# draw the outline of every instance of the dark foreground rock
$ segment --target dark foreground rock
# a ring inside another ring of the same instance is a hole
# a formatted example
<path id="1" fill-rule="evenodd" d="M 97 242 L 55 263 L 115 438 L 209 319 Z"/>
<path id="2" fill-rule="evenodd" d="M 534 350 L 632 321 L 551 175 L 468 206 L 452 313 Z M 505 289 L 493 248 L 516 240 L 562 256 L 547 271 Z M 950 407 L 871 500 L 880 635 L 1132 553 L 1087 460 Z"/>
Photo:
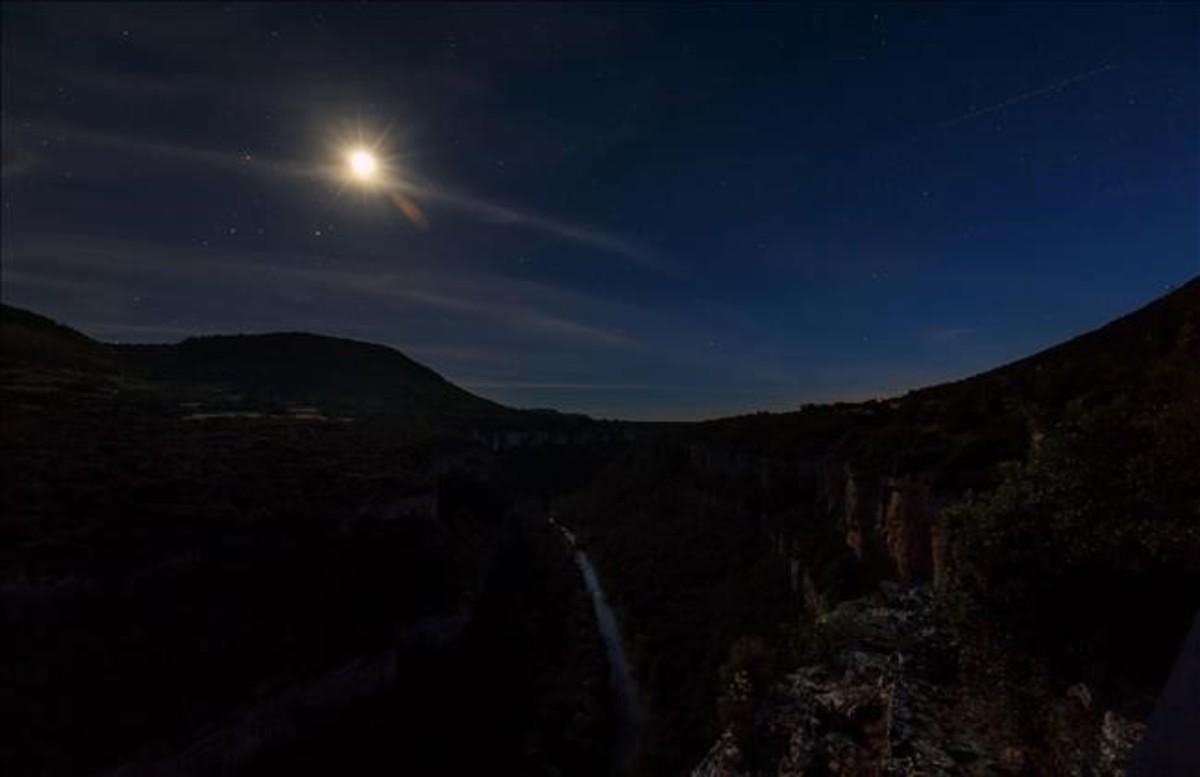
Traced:
<path id="1" fill-rule="evenodd" d="M 885 586 L 876 596 L 845 602 L 817 620 L 816 630 L 827 643 L 826 653 L 786 674 L 762 695 L 748 726 L 729 725 L 692 773 L 693 777 L 725 777 L 831 775 L 977 775 L 1045 773 L 1044 769 L 1006 722 L 1001 710 L 975 687 L 965 682 L 957 666 L 958 644 L 939 613 L 930 589 Z M 1077 733 L 1059 767 L 1065 775 L 1121 775 L 1144 726 L 1107 710 L 1097 709 L 1086 685 L 1064 689 L 1056 703 Z"/>

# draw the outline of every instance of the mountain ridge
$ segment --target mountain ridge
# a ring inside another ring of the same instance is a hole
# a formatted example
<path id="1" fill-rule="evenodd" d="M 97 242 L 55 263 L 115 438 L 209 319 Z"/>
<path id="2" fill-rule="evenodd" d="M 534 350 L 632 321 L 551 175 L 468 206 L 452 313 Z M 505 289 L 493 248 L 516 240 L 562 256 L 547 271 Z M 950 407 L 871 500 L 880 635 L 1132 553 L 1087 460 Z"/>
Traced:
<path id="1" fill-rule="evenodd" d="M 248 702 L 265 677 L 286 685 L 373 649 L 385 631 L 475 600 L 493 550 L 509 546 L 516 579 L 532 563 L 559 564 L 560 543 L 545 518 L 554 514 L 585 544 L 628 642 L 646 710 L 635 773 L 676 773 L 696 765 L 710 747 L 740 750 L 738 764 L 706 760 L 712 775 L 767 775 L 793 735 L 793 712 L 815 709 L 779 680 L 804 677 L 839 695 L 877 689 L 871 671 L 847 687 L 836 664 L 873 644 L 878 596 L 897 619 L 928 619 L 966 646 L 1004 646 L 990 653 L 920 648 L 922 635 L 889 628 L 888 639 L 929 663 L 929 673 L 889 678 L 940 683 L 970 696 L 958 707 L 916 699 L 937 715 L 971 714 L 982 725 L 959 740 L 982 760 L 1002 761 L 1010 743 L 1025 749 L 1033 773 L 1068 773 L 1079 760 L 1056 744 L 1089 741 L 1109 709 L 1130 723 L 1143 719 L 1162 656 L 1192 604 L 1200 537 L 1194 518 L 1196 442 L 1200 440 L 1200 280 L 1077 338 L 975 376 L 886 399 L 688 423 L 639 425 L 504 408 L 469 394 L 393 348 L 304 333 L 197 337 L 170 345 L 107 345 L 31 312 L 4 307 L 0 367 L 5 451 L 4 584 L 23 599 L 9 680 L 34 698 L 14 757 L 93 765 L 114 764 L 151 740 L 150 751 Z M 493 623 L 503 632 L 542 596 L 560 620 L 577 611 L 533 579 Z M 1052 712 L 1083 716 L 1045 737 L 1012 728 L 1010 714 L 1052 731 L 1026 698 Z M 562 679 L 568 705 L 586 710 L 589 731 L 602 720 L 595 696 L 575 698 L 576 675 Z M 978 665 L 1001 672 L 1013 700 L 988 708 L 991 679 L 968 671 Z M 820 732 L 824 742 L 843 742 L 847 725 L 872 741 L 871 721 L 853 719 Z M 119 656 L 74 647 L 80 633 L 94 640 L 132 640 Z M 528 671 L 493 699 L 500 710 L 542 671 L 530 656 Z M 1071 682 L 1096 705 L 1080 712 L 1062 701 Z M 935 731 L 923 723 L 887 747 L 923 742 Z M 284 643 L 305 646 L 288 666 L 272 667 Z M 324 743 L 334 762 L 346 752 L 339 732 Z M 375 726 L 392 719 L 368 705 L 358 711 Z M 115 689 L 141 703 L 110 708 Z M 854 763 L 872 763 L 874 750 L 857 748 Z M 518 658 L 528 644 L 514 631 L 511 649 Z M 394 708 L 420 716 L 397 691 Z M 171 656 L 148 666 L 141 655 Z M 868 709 L 889 709 L 872 695 Z"/>
<path id="2" fill-rule="evenodd" d="M 107 344 L 39 313 L 3 304 L 4 356 L 94 367 L 110 365 L 152 380 L 201 384 L 222 384 L 259 396 L 296 400 L 333 399 L 385 404 L 389 401 L 431 402 L 447 410 L 468 415 L 525 412 L 473 394 L 393 346 L 303 331 L 190 336 L 171 344 Z M 914 388 L 880 401 L 910 403 L 956 393 L 979 391 L 1028 393 L 1032 374 L 1044 373 L 1065 360 L 1087 362 L 1081 369 L 1106 371 L 1095 383 L 1141 385 L 1143 367 L 1175 349 L 1200 350 L 1200 277 L 1196 277 L 1133 311 L 1100 326 L 1029 355 L 956 380 Z M 800 409 L 722 416 L 689 424 L 724 424 L 756 416 L 787 418 Z M 1052 385 L 1038 389 L 1043 393 L 1071 392 L 1074 375 L 1040 375 L 1039 379 Z M 1116 343 L 1127 361 L 1114 364 L 1109 357 Z M 824 402 L 819 406 L 863 406 L 869 402 Z M 14 327 L 26 333 L 13 336 Z"/>
<path id="3" fill-rule="evenodd" d="M 101 342 L 39 313 L 4 304 L 3 311 L 4 362 L 11 366 L 91 369 L 108 376 L 183 390 L 188 399 L 222 403 L 319 402 L 408 415 L 434 414 L 448 418 L 485 418 L 508 415 L 516 411 L 475 395 L 390 346 L 304 332 L 193 336 L 172 344 L 121 344 Z"/>

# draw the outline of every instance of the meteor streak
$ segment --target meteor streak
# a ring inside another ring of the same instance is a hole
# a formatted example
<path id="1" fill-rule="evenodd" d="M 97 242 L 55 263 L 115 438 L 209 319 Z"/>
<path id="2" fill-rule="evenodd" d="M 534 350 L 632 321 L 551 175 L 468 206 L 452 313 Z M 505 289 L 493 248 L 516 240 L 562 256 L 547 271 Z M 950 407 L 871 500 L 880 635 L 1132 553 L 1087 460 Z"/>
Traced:
<path id="1" fill-rule="evenodd" d="M 1115 69 L 1115 65 L 1109 64 L 1104 66 L 1062 79 L 1053 83 L 1018 95 L 998 103 L 970 111 L 940 124 L 941 128 L 945 129 L 981 116 L 1001 111 L 1012 106 L 1052 92 L 1059 91 L 1071 85 L 1096 76 L 1108 71 Z"/>

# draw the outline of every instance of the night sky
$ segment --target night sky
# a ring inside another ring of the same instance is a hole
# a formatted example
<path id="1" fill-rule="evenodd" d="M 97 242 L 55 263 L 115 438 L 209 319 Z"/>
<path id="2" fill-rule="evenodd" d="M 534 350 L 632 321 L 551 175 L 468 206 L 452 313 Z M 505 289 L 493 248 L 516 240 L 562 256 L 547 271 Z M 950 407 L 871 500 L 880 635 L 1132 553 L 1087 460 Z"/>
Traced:
<path id="1" fill-rule="evenodd" d="M 829 6 L 383 6 L 350 3 L 333 6 L 3 6 L 3 297 L 110 341 L 175 341 L 191 334 L 303 330 L 391 344 L 479 394 L 508 403 L 631 418 L 690 418 L 891 394 L 996 366 L 1106 322 L 1200 273 L 1200 9 L 1197 5 Z M 344 154 L 359 142 L 375 149 L 384 164 L 378 184 L 348 181 Z"/>

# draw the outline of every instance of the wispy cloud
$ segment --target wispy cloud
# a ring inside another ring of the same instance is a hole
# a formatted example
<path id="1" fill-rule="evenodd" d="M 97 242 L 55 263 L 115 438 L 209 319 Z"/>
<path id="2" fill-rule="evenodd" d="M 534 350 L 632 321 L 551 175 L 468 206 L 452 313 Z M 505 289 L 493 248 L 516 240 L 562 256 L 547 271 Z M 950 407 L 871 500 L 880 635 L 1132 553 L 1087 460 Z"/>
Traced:
<path id="1" fill-rule="evenodd" d="M 125 288 L 127 296 L 148 283 L 168 297 L 183 289 L 205 289 L 211 302 L 219 305 L 224 289 L 253 290 L 260 302 L 271 299 L 295 305 L 377 303 L 392 312 L 410 310 L 450 315 L 466 321 L 486 322 L 483 331 L 494 336 L 497 332 L 516 331 L 553 341 L 606 348 L 639 348 L 640 344 L 622 331 L 585 321 L 557 311 L 604 307 L 603 303 L 549 287 L 461 269 L 452 271 L 382 271 L 366 266 L 322 264 L 320 257 L 244 252 L 214 254 L 195 247 L 87 236 L 45 233 L 14 236 L 5 243 L 6 297 L 31 291 L 52 292 L 63 278 L 71 278 L 72 287 Z"/>
<path id="2" fill-rule="evenodd" d="M 780 355 L 764 368 L 764 356 L 740 345 L 721 352 L 703 345 L 712 314 L 700 319 L 657 318 L 654 311 L 626 307 L 623 303 L 542 284 L 458 268 L 357 257 L 326 265 L 322 256 L 242 251 L 215 252 L 194 246 L 54 233 L 26 233 L 6 237 L 4 301 L 32 307 L 105 340 L 170 342 L 194 334 L 304 330 L 389 344 L 418 358 L 461 385 L 503 402 L 557 407 L 615 417 L 700 418 L 761 409 L 788 410 L 807 402 L 879 397 L 956 376 L 940 369 L 912 370 L 895 363 L 838 363 L 827 356 L 790 360 Z M 946 329 L 947 337 L 962 337 L 957 329 Z"/>
<path id="3" fill-rule="evenodd" d="M 53 137 L 59 140 L 104 148 L 140 157 L 172 160 L 182 164 L 223 168 L 247 174 L 294 180 L 325 182 L 337 180 L 343 172 L 332 164 L 305 164 L 252 153 L 204 148 L 62 124 L 24 121 L 11 123 L 12 131 Z M 414 181 L 400 180 L 388 184 L 410 197 L 450 208 L 487 223 L 524 228 L 602 252 L 627 258 L 648 269 L 666 273 L 678 273 L 678 267 L 634 241 L 616 234 L 568 222 L 452 190 Z"/>
<path id="4" fill-rule="evenodd" d="M 678 270 L 674 266 L 655 256 L 647 249 L 620 236 L 560 221 L 534 213 L 523 211 L 463 194 L 432 187 L 400 181 L 399 188 L 415 196 L 463 210 L 493 223 L 527 227 L 569 241 L 633 259 L 650 268 L 665 271 Z"/>

